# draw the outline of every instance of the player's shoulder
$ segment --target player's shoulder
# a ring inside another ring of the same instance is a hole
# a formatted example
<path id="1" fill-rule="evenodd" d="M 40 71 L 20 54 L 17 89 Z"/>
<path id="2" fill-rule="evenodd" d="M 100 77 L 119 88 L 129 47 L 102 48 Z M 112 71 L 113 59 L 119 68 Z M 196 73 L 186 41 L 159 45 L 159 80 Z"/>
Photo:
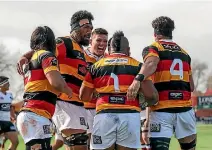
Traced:
<path id="1" fill-rule="evenodd" d="M 41 54 L 40 52 L 39 59 L 42 60 L 49 57 L 55 57 L 55 56 L 52 52 L 44 50 Z"/>
<path id="2" fill-rule="evenodd" d="M 141 64 L 141 62 L 140 62 L 136 59 L 130 56 L 127 57 L 127 58 L 129 62 L 128 61 L 129 65 L 136 66 L 140 66 Z"/>
<path id="3" fill-rule="evenodd" d="M 159 44 L 157 42 L 153 42 L 153 43 L 143 48 L 143 52 L 155 51 L 158 52 L 159 48 Z"/>
<path id="4" fill-rule="evenodd" d="M 57 37 L 55 40 L 57 45 L 65 44 L 63 43 L 67 40 L 71 40 L 69 36 L 66 36 L 62 37 Z"/>

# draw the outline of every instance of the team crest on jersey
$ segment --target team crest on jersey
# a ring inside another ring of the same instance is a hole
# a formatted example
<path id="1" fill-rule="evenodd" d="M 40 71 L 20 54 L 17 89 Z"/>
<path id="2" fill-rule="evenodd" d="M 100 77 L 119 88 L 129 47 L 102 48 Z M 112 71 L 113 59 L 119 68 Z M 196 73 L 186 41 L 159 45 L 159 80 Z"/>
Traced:
<path id="1" fill-rule="evenodd" d="M 84 76 L 86 75 L 87 71 L 87 67 L 83 65 L 79 64 L 78 67 L 78 74 Z"/>

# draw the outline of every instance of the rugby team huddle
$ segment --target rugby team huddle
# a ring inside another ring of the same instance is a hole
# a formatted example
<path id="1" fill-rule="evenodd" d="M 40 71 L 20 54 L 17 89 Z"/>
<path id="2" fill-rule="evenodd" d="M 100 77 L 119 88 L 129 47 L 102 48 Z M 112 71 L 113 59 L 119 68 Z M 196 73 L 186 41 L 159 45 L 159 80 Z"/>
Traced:
<path id="1" fill-rule="evenodd" d="M 191 101 L 191 93 L 194 89 L 194 86 L 191 69 L 191 59 L 187 52 L 172 40 L 172 33 L 175 27 L 173 20 L 165 16 L 158 17 L 152 21 L 152 26 L 154 30 L 155 42 L 144 48 L 142 54 L 144 63 L 129 56 L 131 52 L 129 40 L 122 31 L 116 31 L 108 40 L 108 30 L 101 28 L 93 28 L 92 22 L 94 18 L 92 14 L 85 10 L 79 10 L 72 15 L 70 24 L 71 28 L 70 35 L 56 38 L 56 41 L 53 31 L 47 26 L 40 26 L 35 29 L 31 36 L 30 44 L 31 50 L 22 56 L 17 63 L 17 67 L 18 73 L 24 78 L 24 101 L 16 104 L 12 104 L 12 95 L 8 92 L 9 88 L 9 79 L 4 76 L 0 76 L 0 134 L 2 134 L 11 141 L 10 150 L 16 150 L 18 143 L 16 128 L 10 120 L 10 116 L 11 106 L 16 107 L 22 105 L 18 113 L 16 120 L 17 130 L 22 137 L 26 146 L 26 150 L 57 150 L 64 144 L 66 150 L 135 150 L 139 149 L 144 150 L 168 150 L 171 138 L 173 133 L 178 140 L 182 150 L 194 150 L 196 146 L 196 125 L 195 116 Z M 51 145 L 51 139 L 55 133 L 55 142 Z"/>

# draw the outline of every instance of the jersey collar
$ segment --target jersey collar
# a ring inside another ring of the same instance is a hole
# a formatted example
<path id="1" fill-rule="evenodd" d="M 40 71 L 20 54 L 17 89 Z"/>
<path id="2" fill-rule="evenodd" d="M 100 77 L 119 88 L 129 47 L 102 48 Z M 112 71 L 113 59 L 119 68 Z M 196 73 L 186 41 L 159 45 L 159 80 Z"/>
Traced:
<path id="1" fill-rule="evenodd" d="M 93 58 L 97 61 L 104 57 L 104 55 L 100 56 L 98 56 L 90 52 L 89 48 L 88 48 L 84 50 L 85 52 L 88 56 Z"/>

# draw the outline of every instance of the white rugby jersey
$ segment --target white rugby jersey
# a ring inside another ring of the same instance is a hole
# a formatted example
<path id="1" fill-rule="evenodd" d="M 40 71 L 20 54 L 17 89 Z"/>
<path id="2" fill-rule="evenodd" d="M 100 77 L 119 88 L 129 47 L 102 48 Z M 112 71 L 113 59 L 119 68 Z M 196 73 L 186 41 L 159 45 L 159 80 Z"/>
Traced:
<path id="1" fill-rule="evenodd" d="M 10 109 L 13 98 L 12 94 L 8 92 L 7 91 L 6 95 L 1 92 L 0 93 L 0 121 L 10 121 Z"/>

